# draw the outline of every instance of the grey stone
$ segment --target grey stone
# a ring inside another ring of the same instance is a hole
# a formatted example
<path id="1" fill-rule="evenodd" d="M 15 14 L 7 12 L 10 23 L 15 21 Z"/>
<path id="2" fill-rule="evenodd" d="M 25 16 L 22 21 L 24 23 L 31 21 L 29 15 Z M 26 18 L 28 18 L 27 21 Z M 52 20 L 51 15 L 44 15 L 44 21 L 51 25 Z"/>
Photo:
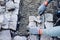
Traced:
<path id="1" fill-rule="evenodd" d="M 35 16 L 29 16 L 29 22 L 28 27 L 36 27 L 36 22 L 34 22 L 35 20 Z"/>
<path id="2" fill-rule="evenodd" d="M 16 22 L 15 21 L 17 22 L 18 16 L 14 14 L 12 14 L 10 18 L 10 21 L 14 22 L 12 21 Z"/>
<path id="3" fill-rule="evenodd" d="M 15 3 L 15 7 L 17 8 L 14 9 L 19 9 L 19 3 Z"/>
<path id="4" fill-rule="evenodd" d="M 6 12 L 4 16 L 6 17 L 4 17 L 5 19 L 5 20 L 9 21 L 11 16 L 11 12 Z"/>
<path id="5" fill-rule="evenodd" d="M 8 24 L 3 24 L 2 27 L 4 29 L 8 29 L 8 27 L 9 29 Z"/>
<path id="6" fill-rule="evenodd" d="M 16 30 L 17 26 L 17 22 L 9 22 L 9 29 Z"/>
<path id="7" fill-rule="evenodd" d="M 6 5 L 6 9 L 8 10 L 14 8 L 15 8 L 15 3 L 14 5 L 13 0 L 12 2 L 11 0 L 7 2 Z"/>
<path id="8" fill-rule="evenodd" d="M 17 20 L 17 15 L 13 15 L 12 13 L 12 15 L 8 14 L 6 14 L 4 20 L 2 24 L 2 28 L 5 29 L 9 29 L 16 30 Z"/>
<path id="9" fill-rule="evenodd" d="M 27 1 L 29 3 L 33 1 L 31 0 L 24 0 Z"/>
<path id="10" fill-rule="evenodd" d="M 47 28 L 52 28 L 53 27 L 53 23 L 51 22 L 45 22 L 46 29 Z"/>
<path id="11" fill-rule="evenodd" d="M 16 30 L 17 21 L 18 17 L 17 15 L 18 9 L 17 12 L 15 14 L 12 12 L 5 12 L 4 14 L 4 18 L 3 16 L 4 20 L 0 19 L 3 21 L 2 26 L 3 29 L 9 29 Z M 15 11 L 14 10 L 14 12 L 15 12 Z M 2 17 L 1 16 L 1 18 L 2 18 Z"/>
<path id="12" fill-rule="evenodd" d="M 0 31 L 1 29 L 1 23 L 0 25 Z"/>
<path id="13" fill-rule="evenodd" d="M 40 40 L 53 40 L 53 38 L 51 38 L 51 37 L 46 35 L 42 35 Z"/>
<path id="14" fill-rule="evenodd" d="M 46 13 L 45 16 L 45 21 L 53 21 L 53 14 L 49 13 Z"/>
<path id="15" fill-rule="evenodd" d="M 4 29 L 8 29 L 9 19 L 10 21 L 10 15 L 9 14 L 5 14 L 4 16 L 4 20 L 2 24 L 2 28 Z"/>
<path id="16" fill-rule="evenodd" d="M 5 15 L 5 19 L 9 21 L 17 21 L 18 15 L 17 17 L 18 13 L 18 10 L 13 11 L 15 12 L 6 12 Z M 15 13 L 15 14 L 14 15 L 14 13 Z"/>
<path id="17" fill-rule="evenodd" d="M 5 7 L 1 6 L 0 7 L 0 14 L 3 14 L 5 11 Z"/>
<path id="18" fill-rule="evenodd" d="M 0 40 L 11 40 L 11 37 L 10 30 L 4 30 L 0 31 Z"/>
<path id="19" fill-rule="evenodd" d="M 30 35 L 28 38 L 28 40 L 38 40 L 38 36 L 36 35 Z"/>
<path id="20" fill-rule="evenodd" d="M 3 13 L 2 16 L 0 13 L 0 24 L 3 23 L 4 17 Z"/>
<path id="21" fill-rule="evenodd" d="M 29 16 L 29 22 L 31 22 L 35 21 L 36 17 L 34 16 Z"/>
<path id="22" fill-rule="evenodd" d="M 22 2 L 26 5 L 30 4 L 28 2 L 24 1 Z"/>
<path id="23" fill-rule="evenodd" d="M 15 9 L 15 12 L 14 10 L 13 14 L 18 15 L 18 13 L 19 9 Z"/>
<path id="24" fill-rule="evenodd" d="M 28 27 L 36 27 L 36 23 L 34 22 L 29 22 Z"/>
<path id="25" fill-rule="evenodd" d="M 34 8 L 35 5 L 29 4 L 28 8 L 29 7 L 30 8 Z"/>
<path id="26" fill-rule="evenodd" d="M 17 3 L 20 3 L 20 0 L 13 0 Z"/>
<path id="27" fill-rule="evenodd" d="M 0 30 L 2 27 L 3 22 L 4 24 L 4 15 L 2 14 L 0 14 Z"/>
<path id="28" fill-rule="evenodd" d="M 24 36 L 15 36 L 13 40 L 26 40 L 28 39 Z"/>

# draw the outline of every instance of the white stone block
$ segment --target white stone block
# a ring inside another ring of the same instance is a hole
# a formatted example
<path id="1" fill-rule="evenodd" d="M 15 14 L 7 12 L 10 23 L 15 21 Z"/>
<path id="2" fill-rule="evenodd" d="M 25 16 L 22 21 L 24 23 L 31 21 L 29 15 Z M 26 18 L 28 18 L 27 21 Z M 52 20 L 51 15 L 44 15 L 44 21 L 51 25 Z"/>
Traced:
<path id="1" fill-rule="evenodd" d="M 37 17 L 33 16 L 29 16 L 29 22 L 34 21 L 35 21 L 35 18 Z"/>
<path id="2" fill-rule="evenodd" d="M 34 20 L 38 23 L 41 23 L 42 21 L 38 19 Z"/>
<path id="3" fill-rule="evenodd" d="M 5 0 L 7 2 L 10 0 Z"/>
<path id="4" fill-rule="evenodd" d="M 27 38 L 23 36 L 15 36 L 13 40 L 27 40 Z"/>
<path id="5" fill-rule="evenodd" d="M 17 15 L 13 14 L 12 14 L 10 18 L 10 21 L 14 21 L 15 22 L 16 20 L 16 23 L 18 18 Z"/>
<path id="6" fill-rule="evenodd" d="M 0 40 L 11 40 L 11 37 L 10 30 L 4 30 L 0 31 Z"/>
<path id="7" fill-rule="evenodd" d="M 4 8 L 6 7 L 0 6 L 0 13 L 4 14 L 2 13 L 6 11 L 5 10 Z"/>
<path id="8" fill-rule="evenodd" d="M 18 13 L 19 9 L 15 9 L 15 12 L 14 10 L 13 14 L 18 15 Z"/>
<path id="9" fill-rule="evenodd" d="M 36 22 L 34 22 L 35 16 L 29 16 L 29 22 L 28 27 L 36 27 Z"/>
<path id="10" fill-rule="evenodd" d="M 17 26 L 17 22 L 9 22 L 9 29 L 16 30 Z"/>
<path id="11" fill-rule="evenodd" d="M 38 36 L 36 35 L 30 35 L 28 39 L 29 40 L 38 40 Z"/>
<path id="12" fill-rule="evenodd" d="M 7 11 L 9 9 L 15 8 L 15 3 L 14 5 L 13 0 L 12 2 L 11 0 L 6 3 L 6 7 Z"/>
<path id="13" fill-rule="evenodd" d="M 36 27 L 36 23 L 34 22 L 29 22 L 28 27 Z"/>
<path id="14" fill-rule="evenodd" d="M 3 29 L 8 29 L 8 24 L 5 24 L 3 25 L 2 26 Z"/>
<path id="15" fill-rule="evenodd" d="M 8 22 L 10 20 L 11 14 L 10 13 L 6 13 L 5 16 L 5 18 Z"/>
<path id="16" fill-rule="evenodd" d="M 0 14 L 0 23 L 3 23 L 4 17 L 5 16 Z"/>
<path id="17" fill-rule="evenodd" d="M 16 10 L 17 9 L 19 9 L 19 3 L 15 3 Z"/>
<path id="18" fill-rule="evenodd" d="M 20 3 L 20 0 L 13 0 L 17 3 Z"/>
<path id="19" fill-rule="evenodd" d="M 4 29 L 8 29 L 9 25 L 8 27 L 9 22 L 6 20 L 5 19 L 2 25 L 3 30 Z"/>
<path id="20" fill-rule="evenodd" d="M 47 28 L 52 28 L 53 27 L 53 23 L 51 22 L 45 22 L 46 29 Z"/>
<path id="21" fill-rule="evenodd" d="M 41 40 L 53 40 L 53 38 L 49 36 L 45 35 L 42 35 L 40 39 Z"/>
<path id="22" fill-rule="evenodd" d="M 0 24 L 0 28 L 1 30 L 1 26 Z"/>
<path id="23" fill-rule="evenodd" d="M 9 13 L 5 13 L 4 18 L 4 22 L 2 24 L 2 28 L 4 29 L 8 29 L 8 26 L 10 18 L 10 14 Z"/>
<path id="24" fill-rule="evenodd" d="M 53 14 L 49 13 L 46 13 L 45 16 L 45 21 L 53 21 Z"/>

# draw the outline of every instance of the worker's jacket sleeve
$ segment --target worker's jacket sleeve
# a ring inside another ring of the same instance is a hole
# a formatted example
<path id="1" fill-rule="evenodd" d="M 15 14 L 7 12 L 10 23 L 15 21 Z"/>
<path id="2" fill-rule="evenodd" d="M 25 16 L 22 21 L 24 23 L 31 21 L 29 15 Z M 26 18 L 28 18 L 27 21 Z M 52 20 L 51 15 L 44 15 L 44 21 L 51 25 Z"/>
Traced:
<path id="1" fill-rule="evenodd" d="M 42 4 L 40 5 L 38 9 L 38 13 L 41 15 L 45 12 L 47 5 L 53 0 L 47 0 Z"/>
<path id="2" fill-rule="evenodd" d="M 47 0 L 49 4 L 51 1 L 54 1 L 52 0 Z"/>
<path id="3" fill-rule="evenodd" d="M 43 34 L 45 35 L 52 36 L 56 37 L 54 36 L 60 36 L 60 26 L 51 28 L 45 29 L 43 29 Z"/>

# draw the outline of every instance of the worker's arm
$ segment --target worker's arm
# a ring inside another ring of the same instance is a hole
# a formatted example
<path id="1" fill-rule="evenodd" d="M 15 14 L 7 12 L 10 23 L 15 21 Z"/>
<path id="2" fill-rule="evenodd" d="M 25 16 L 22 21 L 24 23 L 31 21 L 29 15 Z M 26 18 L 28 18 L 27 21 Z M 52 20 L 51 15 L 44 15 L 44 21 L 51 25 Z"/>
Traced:
<path id="1" fill-rule="evenodd" d="M 40 5 L 38 9 L 38 13 L 41 15 L 45 12 L 47 5 L 53 0 L 47 0 L 42 4 Z"/>
<path id="2" fill-rule="evenodd" d="M 31 34 L 36 34 L 45 35 L 52 36 L 57 37 L 55 36 L 60 36 L 60 26 L 56 26 L 58 27 L 54 27 L 46 29 L 39 29 L 38 27 L 30 28 L 30 30 L 29 30 Z"/>
<path id="3" fill-rule="evenodd" d="M 60 36 L 60 25 L 59 27 L 55 27 L 47 29 L 41 29 L 40 33 L 41 32 L 43 32 L 39 34 L 42 34 L 50 36 L 55 36 L 53 37 L 58 36 Z"/>

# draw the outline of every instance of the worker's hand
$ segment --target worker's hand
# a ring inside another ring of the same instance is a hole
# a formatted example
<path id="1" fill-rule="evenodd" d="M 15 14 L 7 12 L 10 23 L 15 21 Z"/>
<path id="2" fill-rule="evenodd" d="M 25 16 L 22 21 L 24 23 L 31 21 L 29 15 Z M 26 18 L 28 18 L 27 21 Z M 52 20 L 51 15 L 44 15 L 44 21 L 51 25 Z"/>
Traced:
<path id="1" fill-rule="evenodd" d="M 43 29 L 39 29 L 39 34 L 42 35 L 43 33 Z"/>

